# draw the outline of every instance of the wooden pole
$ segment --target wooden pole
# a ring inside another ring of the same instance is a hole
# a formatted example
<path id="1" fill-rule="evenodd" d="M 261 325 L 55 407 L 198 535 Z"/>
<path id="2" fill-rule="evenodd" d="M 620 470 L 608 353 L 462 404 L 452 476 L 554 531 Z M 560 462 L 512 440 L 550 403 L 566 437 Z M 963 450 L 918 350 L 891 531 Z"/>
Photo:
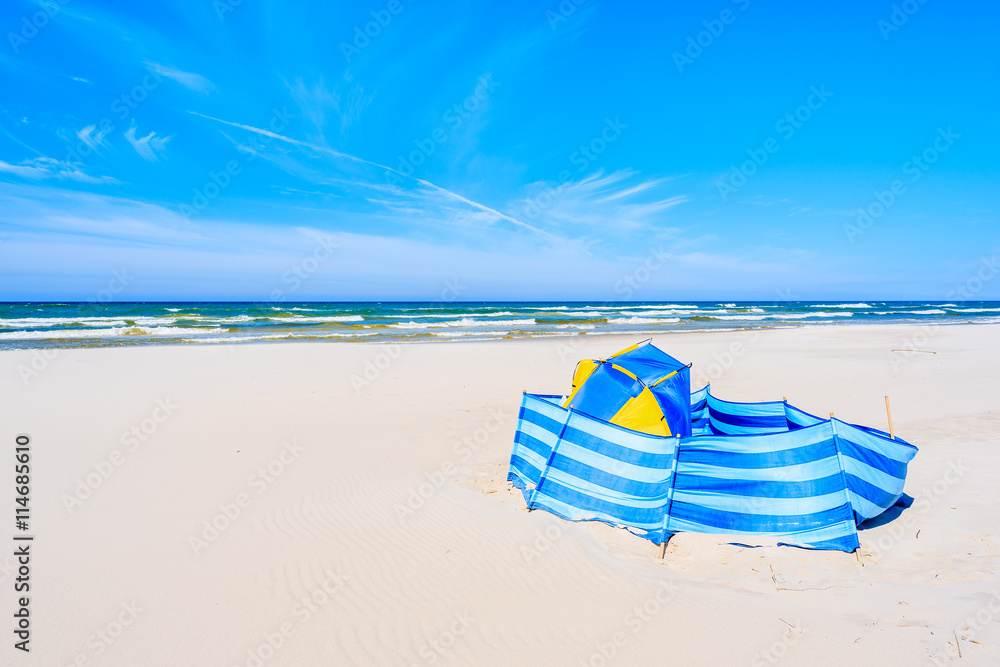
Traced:
<path id="1" fill-rule="evenodd" d="M 664 559 L 665 553 L 665 551 L 667 547 L 667 541 L 664 541 L 661 546 L 660 555 L 660 560 Z"/>
<path id="2" fill-rule="evenodd" d="M 783 396 L 782 399 L 783 397 L 783 402 L 787 402 L 787 397 Z"/>
<path id="3" fill-rule="evenodd" d="M 829 413 L 830 420 L 831 419 L 835 418 L 834 417 L 834 413 L 833 412 Z"/>
<path id="4" fill-rule="evenodd" d="M 890 435 L 891 439 L 894 439 L 894 432 L 892 419 L 889 398 L 886 394 L 885 399 L 885 404 L 887 415 Z"/>

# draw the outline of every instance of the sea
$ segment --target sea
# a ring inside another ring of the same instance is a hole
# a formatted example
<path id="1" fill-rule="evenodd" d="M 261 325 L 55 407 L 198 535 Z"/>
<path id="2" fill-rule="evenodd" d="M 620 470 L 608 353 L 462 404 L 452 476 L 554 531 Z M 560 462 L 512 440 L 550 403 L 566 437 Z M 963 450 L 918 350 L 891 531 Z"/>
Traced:
<path id="1" fill-rule="evenodd" d="M 0 349 L 103 347 L 146 345 L 200 345 L 302 341 L 395 342 L 469 341 L 616 334 L 652 336 L 676 332 L 738 330 L 826 325 L 901 324 L 934 325 L 1000 322 L 1000 302 L 867 301 L 863 302 L 822 301 L 740 302 L 676 301 L 664 302 L 437 302 L 367 302 L 245 303 L 198 302 L 44 303 L 0 303 Z"/>

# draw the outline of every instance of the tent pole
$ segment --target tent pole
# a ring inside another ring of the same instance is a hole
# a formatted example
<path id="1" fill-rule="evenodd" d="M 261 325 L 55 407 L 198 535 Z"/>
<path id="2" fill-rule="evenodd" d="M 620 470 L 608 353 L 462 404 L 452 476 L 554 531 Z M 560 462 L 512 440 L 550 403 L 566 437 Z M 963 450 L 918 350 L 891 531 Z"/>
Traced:
<path id="1" fill-rule="evenodd" d="M 889 426 L 890 438 L 894 440 L 894 432 L 892 419 L 889 400 L 889 398 L 886 394 L 885 399 L 885 404 Z"/>

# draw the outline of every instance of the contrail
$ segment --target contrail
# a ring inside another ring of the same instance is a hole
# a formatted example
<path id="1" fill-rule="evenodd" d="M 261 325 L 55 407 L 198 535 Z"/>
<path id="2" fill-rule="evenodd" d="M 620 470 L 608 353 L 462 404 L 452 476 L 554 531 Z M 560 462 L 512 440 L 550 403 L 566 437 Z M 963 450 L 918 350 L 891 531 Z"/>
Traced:
<path id="1" fill-rule="evenodd" d="M 363 159 L 359 157 L 307 142 L 280 135 L 271 131 L 221 119 L 216 118 L 193 111 L 188 111 L 193 115 L 208 119 L 310 149 L 378 168 L 398 175 L 402 177 L 416 182 L 424 186 L 474 208 L 490 214 L 523 228 L 556 240 L 563 240 L 551 234 L 498 211 L 492 208 L 469 199 L 452 191 L 420 178 L 405 174 L 393 168 Z"/>

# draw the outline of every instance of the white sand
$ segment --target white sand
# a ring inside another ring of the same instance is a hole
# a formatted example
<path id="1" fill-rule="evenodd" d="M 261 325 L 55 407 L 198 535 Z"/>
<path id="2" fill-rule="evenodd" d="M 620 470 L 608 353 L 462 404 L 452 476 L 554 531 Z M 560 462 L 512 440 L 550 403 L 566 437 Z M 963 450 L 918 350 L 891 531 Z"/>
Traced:
<path id="1" fill-rule="evenodd" d="M 910 466 L 907 490 L 918 502 L 893 520 L 861 532 L 864 568 L 849 554 L 781 548 L 745 549 L 709 536 L 677 535 L 662 562 L 653 544 L 602 524 L 564 522 L 541 511 L 530 513 L 504 480 L 521 392 L 565 393 L 578 358 L 607 355 L 633 341 L 619 338 L 567 339 L 407 346 L 358 394 L 349 378 L 382 359 L 383 348 L 352 343 L 157 347 L 61 351 L 25 386 L 17 371 L 35 352 L 0 352 L 1 478 L 6 516 L 13 517 L 13 440 L 22 431 L 33 437 L 32 654 L 13 650 L 13 558 L 0 555 L 1 665 L 311 665 L 356 664 L 402 665 L 919 664 L 995 664 L 1000 662 L 1000 560 L 996 534 L 1000 520 L 1000 474 L 997 463 L 1000 325 L 931 327 L 927 342 L 916 327 L 821 327 L 753 333 L 671 334 L 654 341 L 677 358 L 693 362 L 696 381 L 711 371 L 714 394 L 736 401 L 787 400 L 808 411 L 885 429 L 883 394 L 890 394 L 897 433 L 922 450 Z M 71 513 L 64 499 L 116 450 L 120 465 Z M 152 430 L 157 399 L 179 406 L 132 450 L 121 438 L 134 425 Z M 215 518 L 221 527 L 240 494 L 245 506 L 197 555 L 190 542 Z M 916 336 L 921 353 L 910 354 L 894 371 L 889 354 Z M 290 440 L 303 450 L 275 463 Z M 720 363 L 732 343 L 743 345 L 730 364 Z M 277 476 L 254 476 L 270 463 Z M 13 519 L 2 540 L 10 546 Z"/>

